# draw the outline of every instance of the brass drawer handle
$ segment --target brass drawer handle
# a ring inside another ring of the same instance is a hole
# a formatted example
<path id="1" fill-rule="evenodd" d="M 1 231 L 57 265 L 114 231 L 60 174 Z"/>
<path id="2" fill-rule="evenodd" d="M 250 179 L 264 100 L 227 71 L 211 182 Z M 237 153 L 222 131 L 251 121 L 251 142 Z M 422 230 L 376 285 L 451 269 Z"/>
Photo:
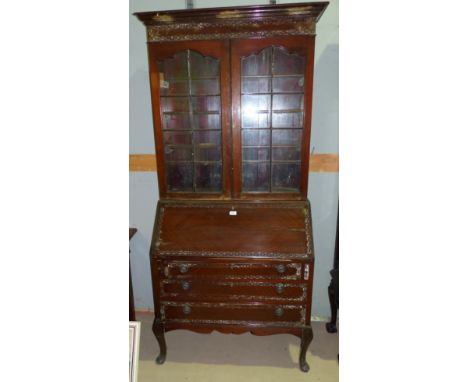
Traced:
<path id="1" fill-rule="evenodd" d="M 277 307 L 275 310 L 275 314 L 278 318 L 279 317 L 283 316 L 284 312 L 284 309 L 280 307 Z"/>
<path id="2" fill-rule="evenodd" d="M 275 286 L 276 291 L 278 294 L 282 294 L 283 293 L 285 288 L 283 284 L 279 283 L 281 284 L 276 284 L 276 288 Z"/>
<path id="3" fill-rule="evenodd" d="M 285 272 L 286 268 L 283 264 L 279 264 L 281 265 L 277 265 L 276 268 L 277 272 L 281 274 L 283 274 Z"/>
<path id="4" fill-rule="evenodd" d="M 187 273 L 189 269 L 187 265 L 181 265 L 179 268 L 180 273 Z"/>
<path id="5" fill-rule="evenodd" d="M 187 305 L 184 305 L 183 308 L 183 313 L 185 314 L 189 314 L 191 311 L 191 307 Z"/>
<path id="6" fill-rule="evenodd" d="M 184 291 L 185 289 L 185 291 L 190 289 L 190 283 L 186 281 L 185 281 L 181 283 L 181 286 Z"/>

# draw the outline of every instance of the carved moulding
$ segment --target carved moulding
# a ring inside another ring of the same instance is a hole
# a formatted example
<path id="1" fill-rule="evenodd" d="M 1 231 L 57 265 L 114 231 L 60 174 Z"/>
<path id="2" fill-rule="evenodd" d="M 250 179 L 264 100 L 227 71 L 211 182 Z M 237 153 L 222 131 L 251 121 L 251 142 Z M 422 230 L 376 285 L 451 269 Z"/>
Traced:
<path id="1" fill-rule="evenodd" d="M 247 324 L 251 323 L 258 324 L 263 324 L 268 322 L 268 325 L 289 326 L 301 326 L 305 324 L 306 313 L 303 306 L 278 304 L 274 304 L 277 307 L 290 310 L 298 310 L 300 314 L 300 321 L 251 321 L 231 320 L 222 320 L 200 319 L 189 319 L 191 318 L 183 319 L 179 318 L 169 319 L 166 318 L 165 311 L 166 306 L 182 307 L 184 306 L 213 308 L 213 309 L 226 307 L 230 309 L 246 309 L 246 305 L 236 305 L 228 303 L 219 303 L 197 302 L 181 302 L 167 301 L 160 304 L 160 313 L 162 321 L 197 323 L 207 323 L 230 324 Z"/>
<path id="2" fill-rule="evenodd" d="M 301 289 L 302 293 L 299 297 L 285 297 L 280 295 L 276 296 L 247 295 L 243 294 L 235 295 L 237 294 L 220 294 L 214 293 L 213 296 L 223 296 L 228 299 L 234 300 L 236 301 L 240 299 L 255 300 L 281 300 L 285 302 L 295 302 L 306 301 L 307 284 L 290 284 L 286 283 L 282 284 L 284 288 L 288 288 L 292 287 Z M 276 287 L 279 283 L 251 282 L 239 282 L 214 281 L 206 283 L 212 285 L 215 289 L 217 285 L 224 286 L 229 286 L 234 288 L 238 286 L 250 286 L 254 287 L 258 286 L 262 287 Z M 180 279 L 165 279 L 161 281 L 161 297 L 176 297 L 180 296 L 180 293 L 171 293 L 165 292 L 164 285 L 169 284 L 180 284 Z M 202 296 L 198 293 L 191 293 L 190 291 L 185 294 L 191 297 L 195 297 Z"/>
<path id="3" fill-rule="evenodd" d="M 165 277 L 171 278 L 173 277 L 178 278 L 179 275 L 171 273 L 171 270 L 182 266 L 193 267 L 197 267 L 201 265 L 203 267 L 209 267 L 215 264 L 223 265 L 227 268 L 232 269 L 236 269 L 245 268 L 247 269 L 255 267 L 272 268 L 275 264 L 253 263 L 232 263 L 228 264 L 220 263 L 212 263 L 206 264 L 198 262 L 191 262 L 171 261 L 166 264 L 158 266 L 158 269 L 161 270 L 165 266 L 168 270 L 167 275 L 165 272 Z M 294 269 L 295 274 L 289 275 L 281 275 L 280 278 L 283 279 L 297 279 L 301 277 L 302 264 L 293 264 L 285 264 L 285 267 Z M 227 278 L 239 279 L 246 278 L 278 278 L 278 275 L 257 275 L 253 272 L 249 275 L 232 275 L 226 274 L 222 277 Z"/>
<path id="4" fill-rule="evenodd" d="M 188 256 L 211 257 L 255 257 L 277 258 L 300 259 L 310 259 L 310 255 L 306 253 L 283 253 L 261 252 L 236 252 L 214 251 L 190 251 L 186 250 L 170 251 L 166 251 L 156 250 L 155 252 L 156 256 L 166 257 L 179 256 Z"/>
<path id="5" fill-rule="evenodd" d="M 203 40 L 258 37 L 286 36 L 301 35 L 315 35 L 315 22 L 311 19 L 293 19 L 277 21 L 267 19 L 254 21 L 250 20 L 237 20 L 224 21 L 222 28 L 216 23 L 200 22 L 196 23 L 173 24 L 161 25 L 147 25 L 147 42 Z"/>

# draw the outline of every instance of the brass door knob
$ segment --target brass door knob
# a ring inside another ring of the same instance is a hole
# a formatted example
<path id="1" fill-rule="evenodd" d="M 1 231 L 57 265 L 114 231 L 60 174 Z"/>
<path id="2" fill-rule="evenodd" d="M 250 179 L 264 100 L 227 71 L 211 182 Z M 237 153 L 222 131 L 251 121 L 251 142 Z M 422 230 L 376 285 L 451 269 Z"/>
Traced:
<path id="1" fill-rule="evenodd" d="M 282 294 L 283 293 L 285 288 L 283 284 L 279 283 L 281 284 L 277 284 L 275 288 L 277 293 L 280 294 Z"/>
<path id="2" fill-rule="evenodd" d="M 281 274 L 283 274 L 284 273 L 286 269 L 285 265 L 281 264 L 279 265 L 277 265 L 276 268 L 277 272 Z"/>
<path id="3" fill-rule="evenodd" d="M 186 265 L 181 265 L 179 269 L 180 273 L 187 273 L 188 271 L 188 266 Z"/>
<path id="4" fill-rule="evenodd" d="M 183 313 L 185 314 L 189 314 L 191 311 L 191 307 L 187 305 L 184 305 L 183 308 Z"/>
<path id="5" fill-rule="evenodd" d="M 278 306 L 275 310 L 275 314 L 278 318 L 279 317 L 283 316 L 284 312 L 283 308 L 279 307 Z"/>
<path id="6" fill-rule="evenodd" d="M 190 288 L 190 283 L 186 281 L 185 281 L 181 283 L 181 286 L 183 290 L 189 290 Z"/>

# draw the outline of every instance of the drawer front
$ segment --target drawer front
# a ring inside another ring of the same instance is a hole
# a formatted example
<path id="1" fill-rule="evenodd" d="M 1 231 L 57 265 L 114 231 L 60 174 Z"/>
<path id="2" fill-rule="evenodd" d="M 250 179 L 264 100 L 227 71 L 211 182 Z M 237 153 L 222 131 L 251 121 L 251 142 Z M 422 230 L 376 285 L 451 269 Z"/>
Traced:
<path id="1" fill-rule="evenodd" d="M 201 278 L 211 278 L 236 279 L 249 278 L 270 279 L 301 280 L 301 263 L 223 263 L 168 261 L 163 261 L 159 270 L 161 277 L 170 278 L 188 278 L 192 277 Z"/>
<path id="2" fill-rule="evenodd" d="M 304 303 L 306 296 L 306 292 L 307 288 L 306 284 L 271 283 L 259 282 L 239 282 L 209 281 L 194 279 L 165 279 L 161 281 L 161 293 L 160 295 L 162 299 L 194 301 L 211 300 L 255 300 L 259 301 L 268 300 L 275 300 L 294 303 Z"/>
<path id="3" fill-rule="evenodd" d="M 280 305 L 259 305 L 220 304 L 204 303 L 171 303 L 161 303 L 161 312 L 163 320 L 170 320 L 184 322 L 214 323 L 235 324 L 248 323 L 253 324 L 266 322 L 276 324 L 299 325 L 303 325 L 305 321 L 305 310 L 303 306 Z"/>

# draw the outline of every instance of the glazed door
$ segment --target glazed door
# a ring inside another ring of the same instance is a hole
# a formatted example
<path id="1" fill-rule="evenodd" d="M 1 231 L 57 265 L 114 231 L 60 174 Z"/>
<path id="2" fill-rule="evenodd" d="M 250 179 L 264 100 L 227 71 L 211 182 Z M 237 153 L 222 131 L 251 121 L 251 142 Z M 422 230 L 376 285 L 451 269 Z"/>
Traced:
<path id="1" fill-rule="evenodd" d="M 314 37 L 296 36 L 292 37 L 242 40 L 233 40 L 231 46 L 232 108 L 233 152 L 233 187 L 234 197 L 245 199 L 259 198 L 266 199 L 306 199 L 308 172 L 312 93 Z"/>
<path id="2" fill-rule="evenodd" d="M 231 140 L 230 113 L 229 46 L 227 41 L 196 41 L 191 42 L 150 43 L 148 47 L 151 85 L 158 171 L 161 198 L 180 198 L 221 199 L 231 196 Z"/>

